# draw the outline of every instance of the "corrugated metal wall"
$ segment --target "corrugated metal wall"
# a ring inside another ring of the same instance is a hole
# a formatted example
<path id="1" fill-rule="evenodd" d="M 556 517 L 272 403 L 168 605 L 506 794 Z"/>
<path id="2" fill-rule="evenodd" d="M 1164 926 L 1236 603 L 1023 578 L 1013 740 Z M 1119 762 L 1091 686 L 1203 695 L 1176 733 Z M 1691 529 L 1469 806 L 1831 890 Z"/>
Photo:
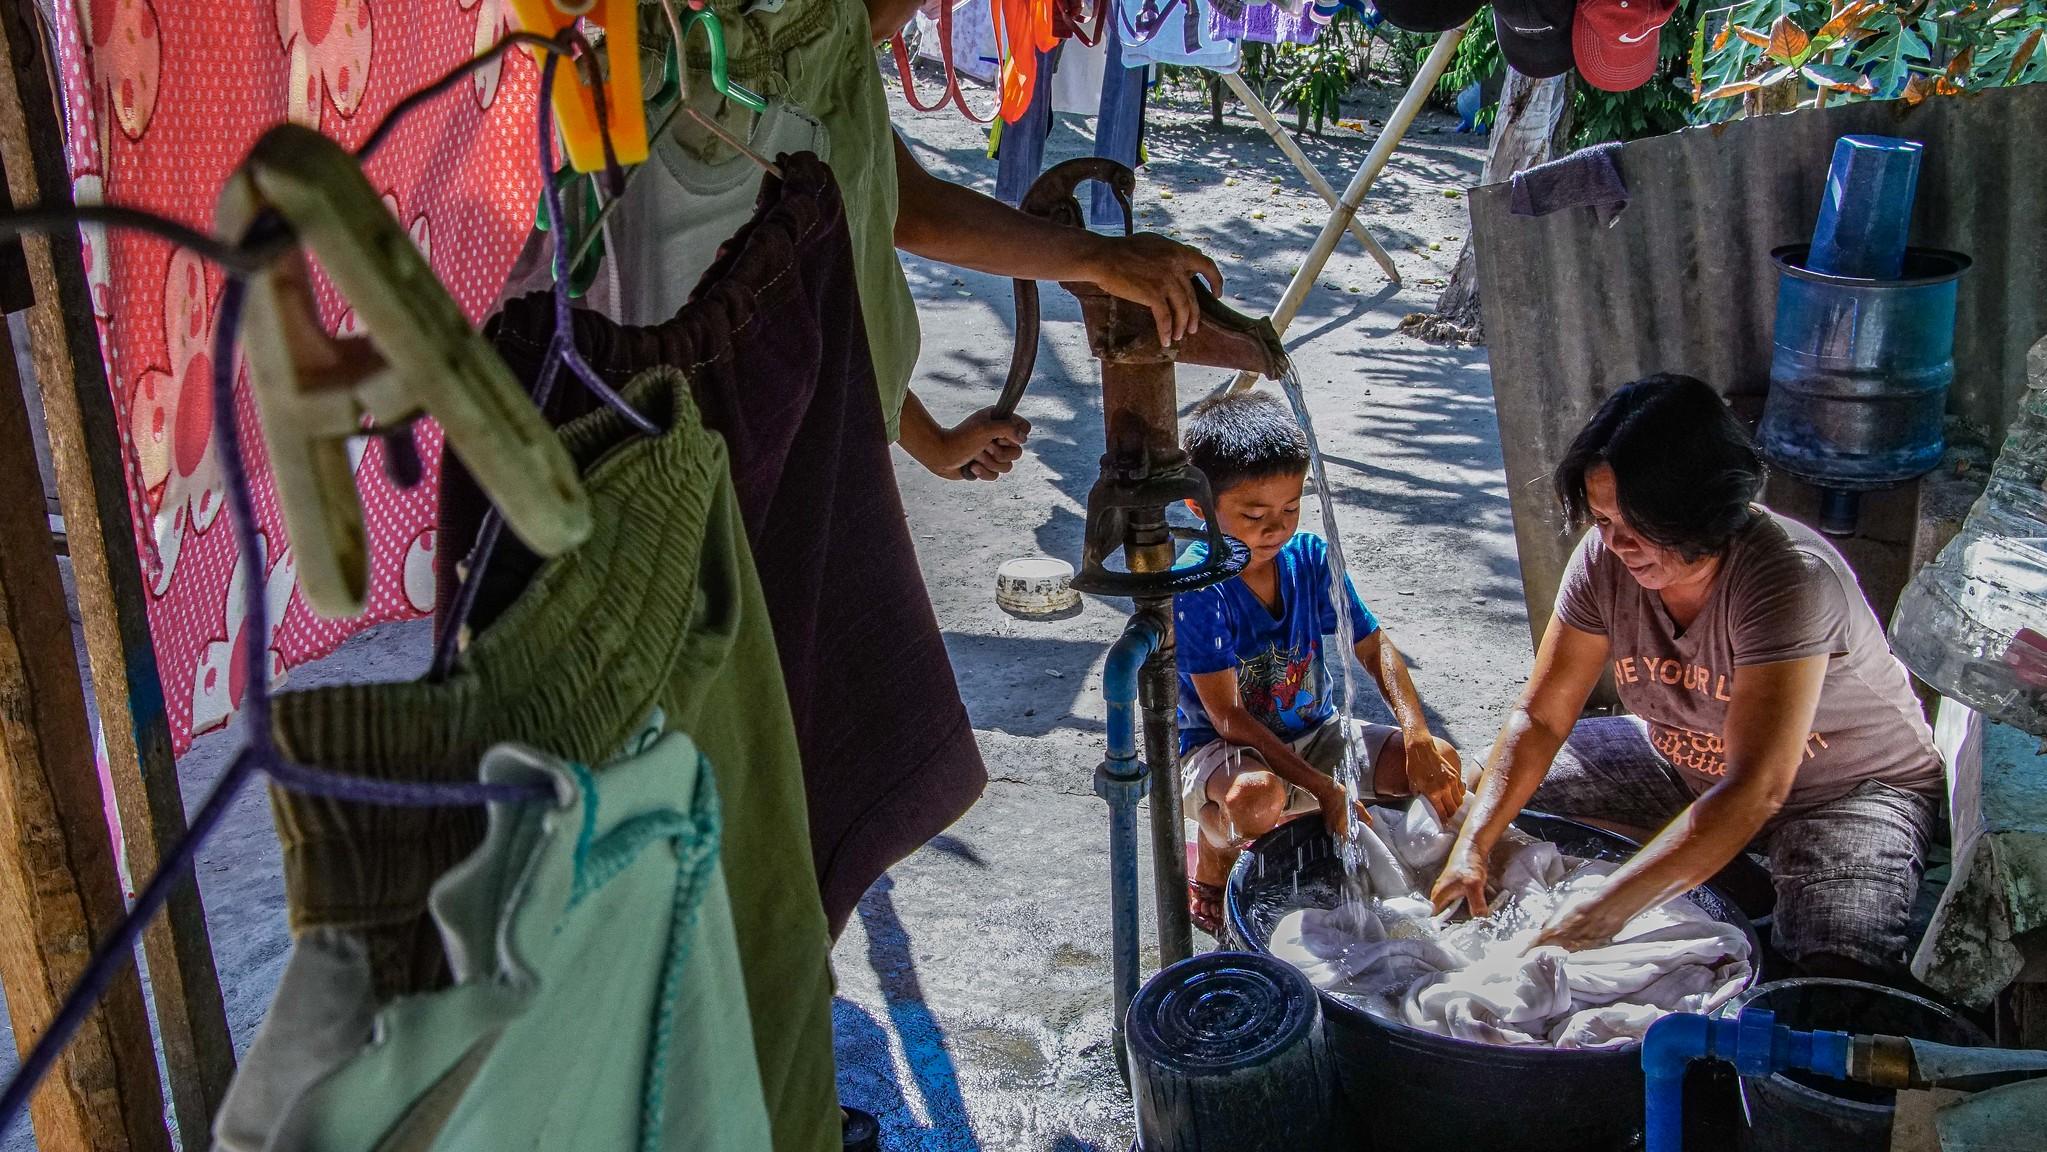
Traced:
<path id="1" fill-rule="evenodd" d="M 2025 350 L 2047 330 L 2047 102 L 2047 84 L 1922 103 L 1870 103 L 1765 117 L 1635 142 L 1623 148 L 1620 167 L 1633 198 L 1612 227 L 1602 227 L 1587 208 L 1536 218 L 1512 216 L 1505 183 L 1475 191 L 1471 204 L 1492 376 L 1531 624 L 1538 635 L 1545 626 L 1571 542 L 1549 491 L 1547 475 L 1600 398 L 1620 383 L 1656 371 L 1686 372 L 1711 382 L 1753 420 L 1767 387 L 1776 284 L 1771 248 L 1810 240 L 1834 143 L 1844 133 L 1904 136 L 1925 143 L 1912 243 L 1962 251 L 1975 260 L 1960 287 L 1955 381 L 1948 408 L 1997 442 L 2024 385 Z M 1880 610 L 1887 610 L 1903 580 L 1915 499 L 1903 490 L 1865 499 L 1865 539 L 1844 547 Z M 1771 503 L 1796 516 L 1811 497 L 1788 480 L 1772 483 Z"/>

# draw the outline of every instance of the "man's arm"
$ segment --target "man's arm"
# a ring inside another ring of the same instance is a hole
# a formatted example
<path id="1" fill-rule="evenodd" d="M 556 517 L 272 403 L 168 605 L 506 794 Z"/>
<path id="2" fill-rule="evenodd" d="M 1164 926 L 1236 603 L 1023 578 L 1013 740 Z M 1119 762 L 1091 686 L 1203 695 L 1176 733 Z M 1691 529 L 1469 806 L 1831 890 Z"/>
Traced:
<path id="1" fill-rule="evenodd" d="M 1407 781 L 1412 791 L 1428 798 L 1442 820 L 1447 821 L 1462 803 L 1465 790 L 1459 772 L 1444 760 L 1428 727 L 1422 703 L 1403 658 L 1382 627 L 1356 643 L 1355 655 L 1373 678 L 1393 715 L 1404 739 Z"/>
<path id="2" fill-rule="evenodd" d="M 1223 279 L 1215 263 L 1192 248 L 1151 233 L 1114 238 L 1036 218 L 984 194 L 930 175 L 898 136 L 894 140 L 899 204 L 894 235 L 895 247 L 921 257 L 990 274 L 1024 279 L 1090 281 L 1116 296 L 1146 305 L 1156 316 L 1161 343 L 1172 344 L 1198 328 L 1199 318 L 1192 282 L 1199 275 L 1220 295 Z"/>
<path id="3" fill-rule="evenodd" d="M 1572 948 L 1597 946 L 1610 940 L 1633 916 L 1704 883 L 1744 849 L 1789 795 L 1804 755 L 1827 666 L 1827 655 L 1736 669 L 1724 738 L 1727 775 L 1693 802 L 1614 876 L 1595 898 L 1563 911 L 1537 940 Z"/>
<path id="4" fill-rule="evenodd" d="M 897 444 L 935 475 L 950 481 L 963 478 L 994 481 L 1011 470 L 1029 436 L 1031 424 L 1020 416 L 996 417 L 991 409 L 982 409 L 951 429 L 941 426 L 913 391 L 905 394 Z"/>

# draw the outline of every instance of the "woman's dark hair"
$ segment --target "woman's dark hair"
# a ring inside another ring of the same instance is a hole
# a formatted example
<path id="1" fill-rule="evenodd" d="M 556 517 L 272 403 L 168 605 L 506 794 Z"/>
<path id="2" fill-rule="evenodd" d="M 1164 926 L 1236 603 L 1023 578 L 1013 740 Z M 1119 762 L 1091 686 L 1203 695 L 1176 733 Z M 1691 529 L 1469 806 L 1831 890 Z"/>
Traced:
<path id="1" fill-rule="evenodd" d="M 1689 562 L 1720 551 L 1752 518 L 1751 504 L 1760 491 L 1768 470 L 1749 436 L 1718 395 L 1704 382 L 1682 374 L 1656 374 L 1624 385 L 1605 400 L 1571 444 L 1553 475 L 1555 493 L 1574 526 L 1591 519 L 1585 491 L 1586 471 L 1605 462 L 1614 472 L 1620 509 L 1631 529 L 1652 543 L 1677 552 Z"/>
<path id="2" fill-rule="evenodd" d="M 1259 392 L 1232 393 L 1200 404 L 1192 413 L 1182 442 L 1192 464 L 1206 476 L 1216 496 L 1241 482 L 1285 474 L 1304 475 L 1310 463 L 1306 435 L 1284 407 L 1274 398 Z"/>

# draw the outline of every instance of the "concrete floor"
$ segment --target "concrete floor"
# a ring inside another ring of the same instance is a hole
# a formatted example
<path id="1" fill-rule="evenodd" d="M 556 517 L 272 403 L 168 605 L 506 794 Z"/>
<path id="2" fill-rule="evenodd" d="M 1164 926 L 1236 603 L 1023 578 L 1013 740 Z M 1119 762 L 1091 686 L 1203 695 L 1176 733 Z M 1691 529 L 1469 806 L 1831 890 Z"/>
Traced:
<path id="1" fill-rule="evenodd" d="M 1035 552 L 1077 560 L 1086 492 L 1100 452 L 1099 396 L 1070 297 L 1048 288 L 1039 378 L 1021 410 L 1036 426 L 1026 461 L 1000 484 L 949 484 L 899 455 L 899 470 L 925 574 L 993 780 L 980 803 L 949 832 L 898 866 L 869 893 L 835 954 L 837 1045 L 843 1098 L 880 1114 L 893 1152 L 982 1148 L 1061 1152 L 1125 1149 L 1133 1131 L 1110 1051 L 1106 810 L 1089 785 L 1103 750 L 1100 663 L 1129 606 L 1093 598 L 1072 618 L 1032 624 L 1002 614 L 991 599 L 999 562 Z M 1482 750 L 1529 663 L 1526 624 L 1483 350 L 1432 348 L 1393 333 L 1403 314 L 1429 307 L 1463 240 L 1464 202 L 1455 195 L 1476 180 L 1484 142 L 1447 133 L 1453 119 L 1429 112 L 1370 197 L 1366 217 L 1409 281 L 1396 291 L 1347 238 L 1289 334 L 1329 461 L 1333 493 L 1357 585 L 1410 658 L 1434 724 L 1469 753 Z M 1238 307 L 1268 311 L 1327 212 L 1255 124 L 1235 112 L 1221 131 L 1207 126 L 1205 103 L 1186 98 L 1155 105 L 1139 197 L 1141 227 L 1172 232 L 1218 257 Z M 279 858 L 264 796 L 251 790 L 201 856 L 199 872 L 235 1040 L 245 1046 L 262 1016 L 287 953 Z M 943 420 L 991 403 L 1008 357 L 1008 282 L 907 259 L 926 334 L 916 389 Z M 290 686 L 414 676 L 425 666 L 426 629 L 417 623 L 370 629 L 328 659 L 293 671 Z M 955 115 L 917 116 L 898 106 L 899 126 L 921 158 L 939 174 L 992 191 L 994 172 L 979 131 Z M 179 764 L 189 804 L 197 804 L 240 739 L 233 728 L 202 740 Z M 1370 139 L 1343 130 L 1305 145 L 1339 187 Z M 1088 151 L 1085 122 L 1060 121 L 1046 162 Z M 1187 369 L 1180 380 L 1188 405 L 1227 380 L 1217 370 Z M 1398 93 L 1372 92 L 1350 115 L 1382 116 Z M 0 1043 L 0 1071 L 12 1071 L 12 1045 Z M 3 1151 L 34 1147 L 22 1130 Z"/>

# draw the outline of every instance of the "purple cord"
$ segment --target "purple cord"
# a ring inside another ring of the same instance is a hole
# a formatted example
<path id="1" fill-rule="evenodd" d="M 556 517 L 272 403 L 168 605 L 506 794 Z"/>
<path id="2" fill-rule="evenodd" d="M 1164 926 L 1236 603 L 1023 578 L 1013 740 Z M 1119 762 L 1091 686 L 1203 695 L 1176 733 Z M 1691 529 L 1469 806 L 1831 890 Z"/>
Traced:
<path id="1" fill-rule="evenodd" d="M 538 156 L 547 229 L 552 246 L 554 330 L 530 396 L 535 406 L 543 410 L 551 397 L 559 369 L 565 364 L 585 387 L 622 416 L 642 435 L 657 436 L 660 430 L 599 377 L 575 348 L 572 311 L 568 290 L 568 247 L 559 226 L 563 216 L 559 187 L 554 183 L 553 124 L 547 99 L 539 101 Z M 502 537 L 503 517 L 494 506 L 484 516 L 467 559 L 467 573 L 450 604 L 426 679 L 441 682 L 451 673 L 459 653 L 460 635 L 474 607 L 485 572 Z M 559 57 L 550 54 L 542 64 L 541 93 L 550 93 Z M 600 96 L 598 112 L 600 132 L 605 142 L 607 163 L 611 156 L 610 136 Z"/>

